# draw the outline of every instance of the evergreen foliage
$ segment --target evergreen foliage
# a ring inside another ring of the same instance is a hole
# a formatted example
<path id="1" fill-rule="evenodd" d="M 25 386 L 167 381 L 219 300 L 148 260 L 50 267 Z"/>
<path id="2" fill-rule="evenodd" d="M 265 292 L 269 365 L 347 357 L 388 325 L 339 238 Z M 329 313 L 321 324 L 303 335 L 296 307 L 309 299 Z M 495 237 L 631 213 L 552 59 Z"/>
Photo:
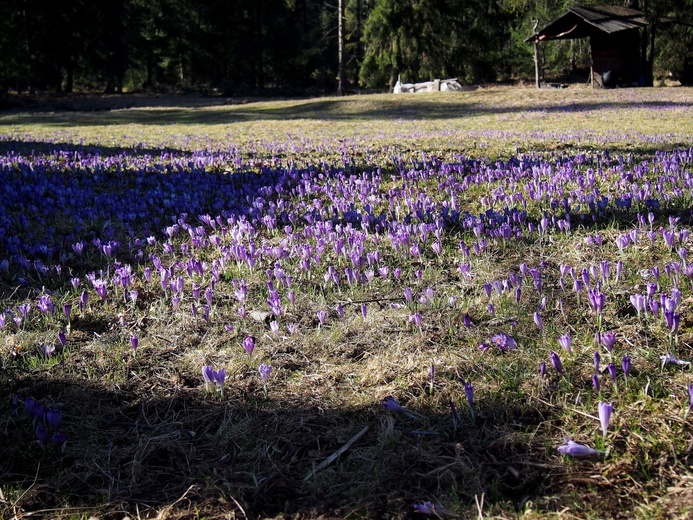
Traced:
<path id="1" fill-rule="evenodd" d="M 0 91 L 30 92 L 41 91 L 68 92 L 76 90 L 115 92 L 138 90 L 217 91 L 228 95 L 263 92 L 269 89 L 276 92 L 333 92 L 337 84 L 337 7 L 332 3 L 315 0 L 111 0 L 103 3 L 84 0 L 6 0 L 0 4 Z M 391 87 L 399 77 L 408 82 L 454 77 L 465 83 L 533 78 L 533 48 L 524 40 L 531 35 L 535 19 L 541 27 L 572 6 L 597 2 L 568 0 L 531 2 L 524 0 L 345 0 L 345 68 L 349 89 Z M 653 19 L 655 36 L 654 58 L 656 74 L 683 74 L 686 64 L 693 61 L 693 0 L 643 0 L 642 5 Z M 546 79 L 571 73 L 575 79 L 589 69 L 589 42 L 582 40 L 563 40 L 541 44 L 542 73 Z M 690 25 L 671 24 L 671 18 Z"/>

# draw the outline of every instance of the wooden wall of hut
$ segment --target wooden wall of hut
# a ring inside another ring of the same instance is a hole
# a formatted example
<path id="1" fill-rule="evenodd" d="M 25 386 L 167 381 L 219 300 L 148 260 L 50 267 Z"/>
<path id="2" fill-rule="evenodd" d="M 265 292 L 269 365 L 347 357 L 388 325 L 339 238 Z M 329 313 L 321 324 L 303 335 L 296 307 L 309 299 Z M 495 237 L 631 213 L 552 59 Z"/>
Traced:
<path id="1" fill-rule="evenodd" d="M 640 53 L 640 37 L 638 28 L 610 34 L 595 32 L 590 36 L 592 69 L 592 88 L 605 88 L 621 86 L 635 86 L 640 84 L 643 77 Z"/>

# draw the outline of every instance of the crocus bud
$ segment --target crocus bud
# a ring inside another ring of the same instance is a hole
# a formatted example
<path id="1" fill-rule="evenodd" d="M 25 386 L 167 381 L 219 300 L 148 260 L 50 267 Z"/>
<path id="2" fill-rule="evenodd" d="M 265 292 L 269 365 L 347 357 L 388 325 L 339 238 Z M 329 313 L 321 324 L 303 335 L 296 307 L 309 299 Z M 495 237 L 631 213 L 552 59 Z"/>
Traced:
<path id="1" fill-rule="evenodd" d="M 543 328 L 543 324 L 541 316 L 538 312 L 536 312 L 533 314 L 533 318 L 536 325 L 539 330 L 542 330 Z"/>
<path id="2" fill-rule="evenodd" d="M 598 393 L 600 390 L 600 383 L 599 378 L 597 374 L 593 374 L 591 377 L 592 383 L 594 388 Z"/>
<path id="3" fill-rule="evenodd" d="M 598 413 L 601 425 L 602 431 L 604 437 L 606 436 L 609 424 L 613 410 L 613 403 L 604 403 L 600 401 L 598 404 Z"/>
<path id="4" fill-rule="evenodd" d="M 54 430 L 58 429 L 62 421 L 62 416 L 60 410 L 54 407 L 46 409 L 45 413 L 45 417 L 46 421 Z"/>
<path id="5" fill-rule="evenodd" d="M 630 356 L 626 355 L 625 355 L 622 360 L 622 367 L 626 380 L 629 376 L 629 375 L 631 367 L 631 360 Z"/>
<path id="6" fill-rule="evenodd" d="M 251 356 L 255 347 L 255 343 L 253 338 L 249 336 L 243 340 L 242 345 L 244 349 L 245 349 L 249 357 Z"/>
<path id="7" fill-rule="evenodd" d="M 48 431 L 44 424 L 40 423 L 36 426 L 35 432 L 36 436 L 41 444 L 44 444 L 48 438 Z"/>
<path id="8" fill-rule="evenodd" d="M 615 382 L 617 378 L 617 372 L 616 367 L 614 363 L 610 363 L 607 365 L 607 369 L 611 377 Z"/>
<path id="9" fill-rule="evenodd" d="M 559 374 L 563 374 L 563 366 L 561 362 L 560 358 L 556 352 L 552 351 L 551 350 L 550 357 L 551 363 Z"/>
<path id="10" fill-rule="evenodd" d="M 558 341 L 561 346 L 566 352 L 570 354 L 571 352 L 571 339 L 570 335 L 567 333 L 563 335 L 558 337 Z"/>
<path id="11" fill-rule="evenodd" d="M 259 366 L 258 371 L 260 374 L 263 381 L 263 384 L 266 384 L 270 374 L 272 370 L 272 366 L 263 363 Z"/>

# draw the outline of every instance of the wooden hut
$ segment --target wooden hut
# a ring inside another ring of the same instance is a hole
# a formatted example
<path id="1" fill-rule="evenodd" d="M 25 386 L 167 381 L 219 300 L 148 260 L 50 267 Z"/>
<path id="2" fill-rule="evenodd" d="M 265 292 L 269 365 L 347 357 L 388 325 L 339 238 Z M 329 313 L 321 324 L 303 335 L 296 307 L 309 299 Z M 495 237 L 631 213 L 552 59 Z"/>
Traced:
<path id="1" fill-rule="evenodd" d="M 641 29 L 647 28 L 647 20 L 643 11 L 621 6 L 590 6 L 569 8 L 567 12 L 526 40 L 537 44 L 544 41 L 559 39 L 573 39 L 590 38 L 591 80 L 593 87 L 605 87 L 643 85 L 648 84 L 647 69 L 641 56 Z"/>

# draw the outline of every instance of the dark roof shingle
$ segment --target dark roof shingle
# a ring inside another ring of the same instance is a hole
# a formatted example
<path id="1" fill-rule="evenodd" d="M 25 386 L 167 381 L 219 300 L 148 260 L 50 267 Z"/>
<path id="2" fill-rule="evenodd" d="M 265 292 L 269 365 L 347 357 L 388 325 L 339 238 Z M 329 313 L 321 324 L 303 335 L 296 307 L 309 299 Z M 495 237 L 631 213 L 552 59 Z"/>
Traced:
<path id="1" fill-rule="evenodd" d="M 620 6 L 590 6 L 588 7 L 577 7 L 571 8 L 563 15 L 539 31 L 536 36 L 529 37 L 526 41 L 532 41 L 536 38 L 537 40 L 566 39 L 584 38 L 596 31 L 609 34 L 625 30 L 639 28 L 647 26 L 647 18 L 642 11 Z"/>

